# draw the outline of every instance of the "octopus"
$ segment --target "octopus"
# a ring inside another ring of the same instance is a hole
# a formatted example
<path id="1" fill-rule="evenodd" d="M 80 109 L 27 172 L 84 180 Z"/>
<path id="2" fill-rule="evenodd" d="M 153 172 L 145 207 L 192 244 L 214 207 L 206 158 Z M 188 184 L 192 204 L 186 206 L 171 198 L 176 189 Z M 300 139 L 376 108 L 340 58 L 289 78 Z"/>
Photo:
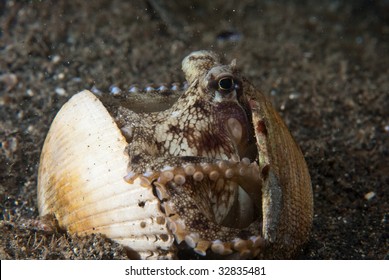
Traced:
<path id="1" fill-rule="evenodd" d="M 158 224 L 165 224 L 169 233 L 158 238 L 167 240 L 172 235 L 174 244 L 167 249 L 159 248 L 158 255 L 167 255 L 166 251 L 173 252 L 173 258 L 289 258 L 295 255 L 309 237 L 313 213 L 312 189 L 308 170 L 301 151 L 280 117 L 263 94 L 241 75 L 237 68 L 235 60 L 228 64 L 223 64 L 215 53 L 208 51 L 196 51 L 184 58 L 182 66 L 188 86 L 173 104 L 164 110 L 148 112 L 134 110 L 129 106 L 119 105 L 109 109 L 111 115 L 126 141 L 125 153 L 128 157 L 127 173 L 123 179 L 130 185 L 139 182 L 140 188 L 150 189 L 157 200 L 160 213 Z"/>

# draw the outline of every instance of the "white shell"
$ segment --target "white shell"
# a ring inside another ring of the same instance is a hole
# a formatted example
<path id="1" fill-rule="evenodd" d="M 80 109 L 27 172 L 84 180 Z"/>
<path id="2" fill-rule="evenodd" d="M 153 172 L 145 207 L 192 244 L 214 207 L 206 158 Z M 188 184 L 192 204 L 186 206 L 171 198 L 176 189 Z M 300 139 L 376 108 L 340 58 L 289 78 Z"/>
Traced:
<path id="1" fill-rule="evenodd" d="M 40 215 L 54 214 L 59 223 L 60 227 L 66 229 L 70 232 L 84 234 L 101 233 L 139 254 L 139 258 L 172 258 L 174 237 L 168 228 L 164 213 L 160 209 L 159 200 L 153 195 L 152 186 L 143 183 L 138 179 L 131 185 L 122 178 L 126 175 L 129 158 L 124 151 L 127 143 L 111 116 L 100 101 L 90 92 L 85 90 L 72 97 L 61 109 L 53 121 L 42 150 L 38 179 L 38 203 Z"/>

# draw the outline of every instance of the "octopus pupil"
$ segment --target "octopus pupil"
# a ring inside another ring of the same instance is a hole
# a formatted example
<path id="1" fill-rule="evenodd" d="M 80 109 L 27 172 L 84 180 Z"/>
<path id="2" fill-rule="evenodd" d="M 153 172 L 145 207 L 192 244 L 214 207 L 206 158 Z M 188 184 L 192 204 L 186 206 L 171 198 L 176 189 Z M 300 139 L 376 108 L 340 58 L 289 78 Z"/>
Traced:
<path id="1" fill-rule="evenodd" d="M 232 91 L 234 87 L 234 80 L 232 78 L 228 77 L 229 78 L 221 78 L 218 83 L 219 87 L 220 90 L 227 91 Z"/>

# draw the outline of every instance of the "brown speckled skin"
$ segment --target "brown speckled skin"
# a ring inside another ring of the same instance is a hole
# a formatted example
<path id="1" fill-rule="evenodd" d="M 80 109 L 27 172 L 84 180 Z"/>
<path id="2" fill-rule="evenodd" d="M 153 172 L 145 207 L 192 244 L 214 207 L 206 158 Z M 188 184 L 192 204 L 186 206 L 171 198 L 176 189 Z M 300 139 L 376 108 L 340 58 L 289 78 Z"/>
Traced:
<path id="1" fill-rule="evenodd" d="M 138 114 L 128 109 L 121 107 L 117 116 L 119 126 L 129 129 L 123 132 L 129 142 L 128 151 L 131 159 L 130 163 L 131 169 L 137 172 L 144 172 L 147 166 L 156 171 L 165 165 L 178 165 L 174 162 L 181 162 L 180 157 L 188 156 L 200 158 L 214 159 L 229 158 L 237 152 L 224 123 L 231 117 L 237 118 L 244 127 L 244 145 L 249 147 L 254 144 L 252 128 L 246 112 L 248 110 L 246 102 L 242 95 L 242 89 L 238 91 L 239 100 L 228 100 L 218 103 L 213 102 L 215 88 L 211 85 L 206 86 L 201 83 L 205 80 L 206 71 L 198 71 L 198 77 L 193 78 L 187 74 L 188 83 L 194 79 L 188 88 L 172 107 L 165 111 L 154 113 L 144 113 Z M 216 64 L 212 56 L 203 66 L 208 69 Z M 224 66 L 224 71 L 231 71 L 228 66 Z M 131 130 L 131 134 L 125 132 Z"/>
<path id="2" fill-rule="evenodd" d="M 265 237 L 266 248 L 259 256 L 267 258 L 292 258 L 297 249 L 307 241 L 311 227 L 313 215 L 312 191 L 309 173 L 301 151 L 278 114 L 265 97 L 248 82 L 241 77 L 236 70 L 234 61 L 229 65 L 221 65 L 216 55 L 210 52 L 198 52 L 187 57 L 183 62 L 183 69 L 190 86 L 170 109 L 161 112 L 139 114 L 125 108 L 120 108 L 115 116 L 129 143 L 127 150 L 130 157 L 130 171 L 139 174 L 149 171 L 157 172 L 167 166 L 179 166 L 186 163 L 212 162 L 217 159 L 229 159 L 235 154 L 241 158 L 246 157 L 259 164 L 262 182 L 254 199 L 260 201 L 262 206 L 262 229 L 256 230 Z M 209 203 L 205 202 L 202 195 L 193 195 L 193 182 L 188 181 L 186 190 L 174 190 L 170 192 L 176 204 L 181 202 L 177 197 L 182 196 L 182 201 L 191 201 L 190 206 L 192 210 L 198 205 L 194 212 L 199 216 L 208 211 Z M 228 92 L 223 96 L 222 102 L 215 101 L 215 96 L 218 89 L 217 81 L 220 75 L 231 75 L 235 83 L 236 96 L 230 96 Z M 221 234 L 223 230 L 212 221 L 208 221 L 210 230 L 203 234 L 203 238 L 209 239 L 217 237 L 224 239 L 233 238 L 238 231 L 232 228 L 225 235 Z M 230 132 L 225 124 L 230 117 L 237 119 L 242 127 L 243 133 L 239 143 L 234 142 Z M 199 231 L 201 227 L 193 225 L 193 215 L 186 214 L 193 211 L 183 211 L 182 207 L 178 207 L 187 227 Z M 207 223 L 207 219 L 202 217 L 199 224 Z"/>

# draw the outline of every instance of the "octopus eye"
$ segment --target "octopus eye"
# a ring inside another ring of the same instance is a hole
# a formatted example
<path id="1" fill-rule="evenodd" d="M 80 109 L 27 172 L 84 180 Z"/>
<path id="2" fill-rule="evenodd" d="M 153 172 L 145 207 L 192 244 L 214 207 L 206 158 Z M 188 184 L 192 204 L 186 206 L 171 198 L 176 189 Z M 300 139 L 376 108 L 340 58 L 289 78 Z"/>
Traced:
<path id="1" fill-rule="evenodd" d="M 220 78 L 218 82 L 218 90 L 219 90 L 225 93 L 228 93 L 234 90 L 235 88 L 235 83 L 232 77 L 222 77 L 224 78 Z"/>

